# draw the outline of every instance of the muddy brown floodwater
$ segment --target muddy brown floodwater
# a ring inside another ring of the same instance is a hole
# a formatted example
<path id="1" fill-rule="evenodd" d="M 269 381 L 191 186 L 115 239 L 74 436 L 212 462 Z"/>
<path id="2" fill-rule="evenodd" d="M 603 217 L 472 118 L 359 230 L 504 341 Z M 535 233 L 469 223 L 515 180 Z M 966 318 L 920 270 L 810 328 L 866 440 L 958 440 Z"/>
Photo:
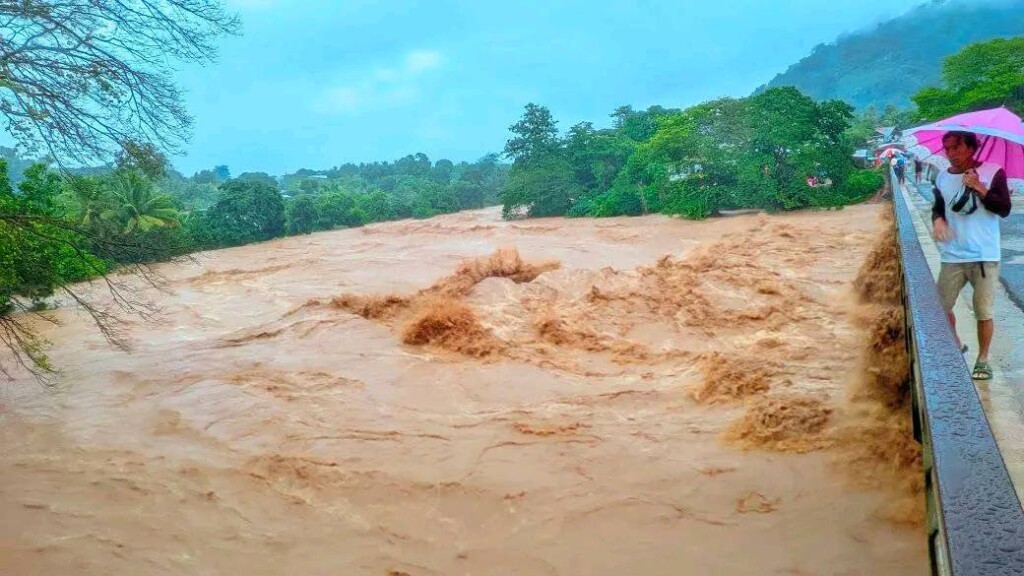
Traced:
<path id="1" fill-rule="evenodd" d="M 870 575 L 927 573 L 925 537 L 919 524 L 895 522 L 884 512 L 897 487 L 862 488 L 845 469 L 833 432 L 842 425 L 850 385 L 857 377 L 866 328 L 857 323 L 851 282 L 883 225 L 874 205 L 832 212 L 740 217 L 692 223 L 664 217 L 503 222 L 495 209 L 290 238 L 204 254 L 198 265 L 160 267 L 168 292 L 147 291 L 162 306 L 161 322 L 130 322 L 131 354 L 110 349 L 88 321 L 71 309 L 55 311 L 61 326 L 38 325 L 53 344 L 50 357 L 64 372 L 59 388 L 47 391 L 27 377 L 3 385 L 0 395 L 0 574 L 28 574 L 575 575 Z"/>

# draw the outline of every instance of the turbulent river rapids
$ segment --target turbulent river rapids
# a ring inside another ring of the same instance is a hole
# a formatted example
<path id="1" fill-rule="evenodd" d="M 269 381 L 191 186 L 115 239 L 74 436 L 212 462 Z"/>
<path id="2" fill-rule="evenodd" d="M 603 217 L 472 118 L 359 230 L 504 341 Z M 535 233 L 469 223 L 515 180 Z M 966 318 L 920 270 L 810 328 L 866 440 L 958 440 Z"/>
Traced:
<path id="1" fill-rule="evenodd" d="M 160 306 L 156 319 L 127 318 L 128 353 L 110 347 L 85 315 L 69 306 L 50 313 L 60 323 L 36 322 L 62 375 L 53 388 L 25 376 L 0 384 L 0 574 L 259 574 L 421 576 L 444 575 L 902 575 L 927 573 L 926 542 L 913 478 L 871 460 L 863 448 L 901 430 L 858 420 L 885 407 L 856 406 L 877 307 L 858 298 L 853 281 L 887 225 L 876 204 L 836 211 L 717 219 L 696 223 L 665 217 L 506 221 L 493 209 L 302 236 L 201 254 L 194 263 L 159 265 L 160 288 L 138 282 L 139 295 Z M 93 298 L 110 298 L 96 285 Z"/>

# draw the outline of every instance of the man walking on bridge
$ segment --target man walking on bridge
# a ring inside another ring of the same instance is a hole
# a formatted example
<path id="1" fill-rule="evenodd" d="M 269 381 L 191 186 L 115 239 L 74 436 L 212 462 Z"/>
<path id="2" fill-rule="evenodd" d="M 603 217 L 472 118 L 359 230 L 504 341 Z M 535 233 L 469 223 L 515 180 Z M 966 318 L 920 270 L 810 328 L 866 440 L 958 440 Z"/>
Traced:
<path id="1" fill-rule="evenodd" d="M 962 343 L 957 333 L 953 308 L 961 290 L 969 282 L 973 289 L 973 308 L 977 323 L 979 350 L 972 377 L 979 380 L 992 379 L 992 371 L 988 358 L 994 331 L 994 301 L 997 290 L 1001 255 L 999 219 L 1010 215 L 1011 203 L 1006 174 L 1002 167 L 993 163 L 977 161 L 978 139 L 974 133 L 955 131 L 943 135 L 942 144 L 951 166 L 938 174 L 935 184 L 933 214 L 933 230 L 941 255 L 941 267 L 937 284 L 942 301 L 959 347 Z"/>

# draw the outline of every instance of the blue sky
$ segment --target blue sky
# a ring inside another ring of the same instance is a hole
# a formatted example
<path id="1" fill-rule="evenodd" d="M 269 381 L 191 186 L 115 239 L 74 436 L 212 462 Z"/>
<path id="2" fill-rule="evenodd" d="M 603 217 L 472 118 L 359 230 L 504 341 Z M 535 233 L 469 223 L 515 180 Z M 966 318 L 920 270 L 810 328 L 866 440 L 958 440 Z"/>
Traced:
<path id="1" fill-rule="evenodd" d="M 549 106 L 563 130 L 584 119 L 607 126 L 609 113 L 618 105 L 682 107 L 723 95 L 743 96 L 807 54 L 816 45 L 878 21 L 880 2 L 832 0 L 625 1 L 429 1 L 227 0 L 243 19 L 243 35 L 222 40 L 219 62 L 202 68 L 186 68 L 178 74 L 197 125 L 186 156 L 173 159 L 177 168 L 187 174 L 218 164 L 227 164 L 235 175 L 246 170 L 280 174 L 302 168 L 327 168 L 350 161 L 392 160 L 408 153 L 423 152 L 433 159 L 472 160 L 503 147 L 508 129 L 529 101 Z M 922 0 L 887 0 L 884 17 L 897 16 Z"/>

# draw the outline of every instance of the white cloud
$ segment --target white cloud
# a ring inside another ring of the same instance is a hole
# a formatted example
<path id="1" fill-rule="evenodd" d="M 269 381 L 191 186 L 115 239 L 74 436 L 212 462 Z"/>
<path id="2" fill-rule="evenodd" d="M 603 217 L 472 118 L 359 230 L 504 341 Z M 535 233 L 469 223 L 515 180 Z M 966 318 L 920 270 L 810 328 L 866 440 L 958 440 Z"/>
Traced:
<path id="1" fill-rule="evenodd" d="M 436 68 L 441 65 L 441 56 L 437 51 L 427 50 L 418 50 L 409 53 L 406 57 L 405 62 L 405 68 L 408 73 L 413 74 Z"/>
<path id="2" fill-rule="evenodd" d="M 320 112 L 331 114 L 349 114 L 372 109 L 378 109 L 403 105 L 416 101 L 419 96 L 419 83 L 425 73 L 440 67 L 443 62 L 442 54 L 433 50 L 414 50 L 404 55 L 398 66 L 379 66 L 363 73 L 360 79 L 324 90 L 315 101 L 313 108 Z"/>
<path id="3" fill-rule="evenodd" d="M 350 87 L 341 87 L 325 92 L 321 102 L 326 108 L 341 112 L 352 112 L 358 109 L 361 99 L 361 97 L 358 90 Z"/>

